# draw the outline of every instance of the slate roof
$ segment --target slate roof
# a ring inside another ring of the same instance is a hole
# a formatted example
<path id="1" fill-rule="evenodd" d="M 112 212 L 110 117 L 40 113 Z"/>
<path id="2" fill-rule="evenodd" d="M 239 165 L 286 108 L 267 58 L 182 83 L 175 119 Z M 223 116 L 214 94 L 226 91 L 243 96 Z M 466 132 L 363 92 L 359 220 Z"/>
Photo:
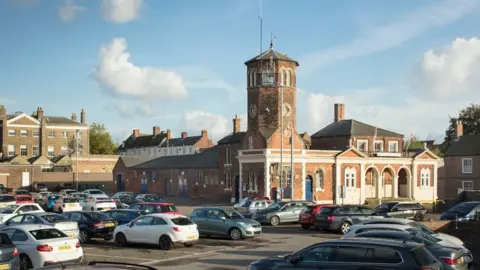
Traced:
<path id="1" fill-rule="evenodd" d="M 480 154 L 480 135 L 476 134 L 478 135 L 464 135 L 460 137 L 459 137 L 457 141 L 453 141 L 448 148 L 444 156 L 479 156 Z"/>
<path id="2" fill-rule="evenodd" d="M 233 132 L 219 140 L 218 142 L 219 146 L 221 144 L 230 144 L 241 143 L 243 140 L 246 134 L 246 132 L 241 132 L 233 133 Z"/>
<path id="3" fill-rule="evenodd" d="M 162 132 L 156 135 L 150 134 L 151 135 L 141 134 L 135 138 L 132 133 L 132 135 L 131 135 L 119 146 L 118 151 L 124 151 L 128 149 L 140 148 L 145 147 L 158 146 L 167 138 L 167 134 L 166 132 Z"/>
<path id="4" fill-rule="evenodd" d="M 65 155 L 59 155 L 61 156 L 54 157 L 50 159 L 56 166 L 68 166 L 72 165 L 72 160 L 69 156 Z"/>
<path id="5" fill-rule="evenodd" d="M 168 147 L 185 146 L 191 146 L 196 144 L 202 137 L 203 136 L 188 136 L 190 137 L 180 138 L 174 138 L 167 140 L 162 143 L 161 147 L 165 147 L 170 146 Z"/>
<path id="6" fill-rule="evenodd" d="M 29 165 L 30 165 L 29 161 L 24 157 L 19 155 L 14 155 L 16 156 L 12 156 L 4 160 L 4 162 L 12 164 Z"/>
<path id="7" fill-rule="evenodd" d="M 317 132 L 310 137 L 314 138 L 326 137 L 347 136 L 373 136 L 375 132 L 375 127 L 361 122 L 356 120 L 343 120 L 336 122 L 334 122 Z M 404 135 L 379 128 L 377 130 L 377 137 L 404 137 Z"/>
<path id="8" fill-rule="evenodd" d="M 244 63 L 246 65 L 252 62 L 262 60 L 270 60 L 270 56 L 271 58 L 272 56 L 273 60 L 281 60 L 286 61 L 293 62 L 297 65 L 295 66 L 299 66 L 298 62 L 289 57 L 285 54 L 276 51 L 272 48 L 269 48 L 269 49 L 262 53 L 263 54 L 258 55 Z"/>
<path id="9" fill-rule="evenodd" d="M 194 154 L 190 155 L 168 156 L 161 157 L 142 163 L 133 167 L 136 169 L 198 169 L 219 168 L 218 146 L 213 146 L 215 147 L 208 148 L 199 153 Z"/>
<path id="10" fill-rule="evenodd" d="M 144 163 L 153 159 L 155 159 L 155 157 L 136 156 L 120 156 L 119 159 L 121 159 L 125 166 L 125 167 L 129 168 Z"/>
<path id="11" fill-rule="evenodd" d="M 39 155 L 39 156 L 32 157 L 28 159 L 28 161 L 30 164 L 43 165 L 48 165 L 52 164 L 53 161 L 49 159 L 43 155 Z"/>

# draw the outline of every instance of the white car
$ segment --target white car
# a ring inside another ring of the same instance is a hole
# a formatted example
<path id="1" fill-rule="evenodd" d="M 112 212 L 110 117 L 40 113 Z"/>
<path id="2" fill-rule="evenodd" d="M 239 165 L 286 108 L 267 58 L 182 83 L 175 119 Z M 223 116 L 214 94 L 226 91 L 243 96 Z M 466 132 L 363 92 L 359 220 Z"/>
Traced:
<path id="1" fill-rule="evenodd" d="M 83 207 L 83 210 L 101 211 L 105 211 L 113 209 L 116 209 L 116 204 L 114 200 L 108 197 L 104 196 L 89 196 L 85 201 L 85 203 Z"/>
<path id="2" fill-rule="evenodd" d="M 51 226 L 45 225 L 31 224 L 33 225 L 21 225 L 7 228 L 0 230 L 8 235 L 19 251 L 20 255 L 20 262 L 21 266 L 27 266 L 22 269 L 37 269 L 45 266 L 45 263 L 57 263 L 75 261 L 81 262 L 83 258 L 83 250 L 78 239 L 69 238 L 66 234 Z"/>
<path id="3" fill-rule="evenodd" d="M 63 197 L 59 199 L 58 199 L 56 204 L 54 205 L 53 210 L 58 213 L 68 212 L 73 211 L 79 211 L 83 210 L 83 206 L 79 199 L 70 197 Z"/>
<path id="4" fill-rule="evenodd" d="M 8 206 L 9 205 L 16 204 L 16 200 L 15 196 L 8 194 L 1 194 L 0 197 L 0 208 L 4 208 Z"/>
<path id="5" fill-rule="evenodd" d="M 25 213 L 38 212 L 45 212 L 38 204 L 34 203 L 25 203 L 23 204 L 15 204 L 9 205 L 5 208 L 0 210 L 0 223 L 2 223 L 14 216 Z"/>
<path id="6" fill-rule="evenodd" d="M 174 243 L 180 243 L 187 247 L 191 247 L 199 238 L 199 233 L 196 225 L 190 219 L 183 215 L 156 213 L 139 217 L 127 224 L 118 226 L 114 231 L 113 234 L 115 240 L 121 247 L 130 243 L 157 244 L 164 250 L 169 250 Z"/>
<path id="7" fill-rule="evenodd" d="M 91 195 L 102 195 L 107 196 L 104 192 L 98 189 L 87 189 L 82 192 L 90 196 Z"/>

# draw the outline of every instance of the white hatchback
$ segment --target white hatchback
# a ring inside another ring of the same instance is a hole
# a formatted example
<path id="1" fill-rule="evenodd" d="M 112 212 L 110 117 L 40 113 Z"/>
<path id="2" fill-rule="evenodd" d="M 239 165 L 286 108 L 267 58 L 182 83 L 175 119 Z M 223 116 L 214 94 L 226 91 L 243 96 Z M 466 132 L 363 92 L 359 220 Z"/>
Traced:
<path id="1" fill-rule="evenodd" d="M 190 219 L 183 215 L 173 214 L 156 213 L 139 217 L 129 223 L 117 227 L 113 234 L 115 240 L 119 245 L 123 246 L 129 243 L 158 244 L 161 249 L 167 250 L 171 248 L 172 244 L 179 243 L 187 247 L 191 247 L 199 238 L 199 233 L 196 225 Z"/>
<path id="2" fill-rule="evenodd" d="M 63 262 L 77 261 L 79 262 L 83 260 L 83 249 L 81 248 L 79 240 L 70 238 L 64 233 L 54 227 L 46 225 L 21 225 L 7 228 L 0 230 L 8 235 L 19 251 L 20 255 L 20 259 L 21 269 L 40 268 L 51 264 L 55 264 Z"/>
<path id="3" fill-rule="evenodd" d="M 90 196 L 85 200 L 85 204 L 83 206 L 83 210 L 100 211 L 105 211 L 113 209 L 116 209 L 116 204 L 114 200 L 105 196 L 101 196 L 100 195 L 96 196 Z"/>
<path id="4" fill-rule="evenodd" d="M 15 204 L 9 205 L 5 208 L 0 210 L 0 223 L 2 223 L 14 216 L 25 213 L 32 212 L 45 212 L 40 205 L 39 205 L 35 203 L 26 203 L 22 204 Z"/>

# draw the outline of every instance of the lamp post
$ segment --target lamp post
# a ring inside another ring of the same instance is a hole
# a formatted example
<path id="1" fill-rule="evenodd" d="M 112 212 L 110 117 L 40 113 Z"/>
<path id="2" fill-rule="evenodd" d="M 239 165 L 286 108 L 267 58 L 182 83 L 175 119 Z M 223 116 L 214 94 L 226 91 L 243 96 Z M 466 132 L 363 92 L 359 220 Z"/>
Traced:
<path id="1" fill-rule="evenodd" d="M 79 150 L 79 135 L 80 131 L 78 128 L 76 131 L 76 137 L 75 135 L 76 141 L 76 162 L 75 177 L 76 189 L 78 192 L 78 172 L 79 168 L 78 168 Z"/>
<path id="2" fill-rule="evenodd" d="M 280 119 L 281 117 L 280 126 L 280 134 L 281 138 L 280 143 L 281 143 L 280 148 L 281 148 L 280 157 L 280 199 L 283 199 L 284 184 L 283 183 L 284 174 L 283 163 L 283 131 L 284 133 L 283 126 L 283 101 L 284 103 L 283 99 L 284 93 L 283 95 L 284 90 L 283 85 L 283 81 L 280 85 L 280 93 L 281 97 L 280 98 L 281 100 L 280 104 L 281 108 Z"/>

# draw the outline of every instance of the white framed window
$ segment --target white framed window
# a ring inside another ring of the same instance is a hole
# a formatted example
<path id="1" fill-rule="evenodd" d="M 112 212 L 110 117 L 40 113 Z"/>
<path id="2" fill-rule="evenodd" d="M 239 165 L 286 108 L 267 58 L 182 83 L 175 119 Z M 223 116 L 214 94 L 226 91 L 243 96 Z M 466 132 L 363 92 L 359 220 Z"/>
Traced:
<path id="1" fill-rule="evenodd" d="M 54 157 L 55 153 L 55 149 L 54 146 L 48 146 L 47 151 L 47 156 L 50 157 Z"/>
<path id="2" fill-rule="evenodd" d="M 462 158 L 462 173 L 465 174 L 469 174 L 473 173 L 473 162 L 472 158 Z"/>
<path id="3" fill-rule="evenodd" d="M 61 155 L 68 155 L 68 147 L 66 146 L 61 146 Z"/>
<path id="4" fill-rule="evenodd" d="M 39 150 L 39 146 L 38 145 L 34 145 L 33 144 L 32 149 L 33 156 L 39 156 L 40 154 Z"/>
<path id="5" fill-rule="evenodd" d="M 49 132 L 48 130 L 48 138 L 54 138 L 55 136 L 55 131 L 54 130 L 50 130 Z"/>
<path id="6" fill-rule="evenodd" d="M 467 190 L 473 190 L 473 181 L 462 181 L 462 189 Z"/>
<path id="7" fill-rule="evenodd" d="M 356 187 L 355 183 L 356 177 L 356 172 L 355 168 L 346 168 L 345 171 L 344 180 L 344 184 L 346 188 L 354 188 Z"/>
<path id="8" fill-rule="evenodd" d="M 318 169 L 316 172 L 315 179 L 315 186 L 317 191 L 323 191 L 324 189 L 324 174 L 322 169 Z"/>
<path id="9" fill-rule="evenodd" d="M 16 132 L 17 131 L 11 129 L 9 130 L 8 131 L 8 136 L 15 136 Z"/>
<path id="10" fill-rule="evenodd" d="M 28 135 L 28 134 L 27 130 L 20 130 L 20 136 L 25 137 Z"/>
<path id="11" fill-rule="evenodd" d="M 40 134 L 39 130 L 33 130 L 32 132 L 32 136 L 35 137 L 39 137 L 39 132 Z"/>
<path id="12" fill-rule="evenodd" d="M 225 190 L 230 190 L 232 189 L 231 172 L 229 171 L 224 173 L 225 180 L 224 187 L 225 185 Z"/>
<path id="13" fill-rule="evenodd" d="M 364 152 L 368 151 L 368 140 L 357 140 L 357 148 L 359 151 L 363 151 Z"/>
<path id="14" fill-rule="evenodd" d="M 229 145 L 225 147 L 225 165 L 231 165 L 231 146 Z"/>
<path id="15" fill-rule="evenodd" d="M 428 168 L 424 168 L 422 169 L 421 170 L 421 187 L 429 187 L 430 185 L 430 169 Z"/>
<path id="16" fill-rule="evenodd" d="M 8 150 L 7 148 L 8 152 L 8 156 L 10 156 L 8 157 L 15 156 L 15 146 L 13 145 L 8 145 Z"/>
<path id="17" fill-rule="evenodd" d="M 291 72 L 290 69 L 287 73 L 286 84 L 286 86 L 290 86 L 291 84 Z"/>
<path id="18" fill-rule="evenodd" d="M 384 150 L 384 145 L 383 141 L 375 141 L 374 144 L 374 151 L 377 152 L 383 152 Z"/>
<path id="19" fill-rule="evenodd" d="M 62 138 L 68 138 L 68 132 L 66 131 L 62 131 Z"/>
<path id="20" fill-rule="evenodd" d="M 22 156 L 26 156 L 28 155 L 27 150 L 27 146 L 25 145 L 20 145 L 20 155 Z"/>
<path id="21" fill-rule="evenodd" d="M 388 152 L 394 153 L 398 152 L 398 141 L 389 141 L 388 144 Z"/>

